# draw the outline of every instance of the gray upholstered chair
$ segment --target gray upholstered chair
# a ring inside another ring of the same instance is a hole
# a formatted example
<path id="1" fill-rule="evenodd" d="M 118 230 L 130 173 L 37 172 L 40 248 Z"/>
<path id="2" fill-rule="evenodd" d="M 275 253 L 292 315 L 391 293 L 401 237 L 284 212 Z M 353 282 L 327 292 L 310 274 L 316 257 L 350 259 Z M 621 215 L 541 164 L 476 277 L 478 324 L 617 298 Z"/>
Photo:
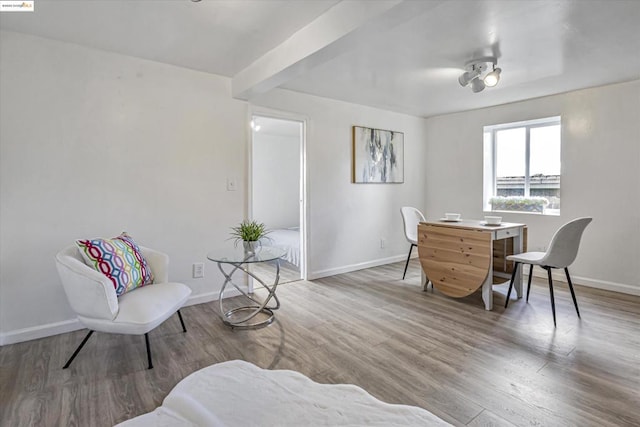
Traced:
<path id="1" fill-rule="evenodd" d="M 403 274 L 403 280 L 404 280 L 412 251 L 413 247 L 417 245 L 417 227 L 420 222 L 425 222 L 425 217 L 418 209 L 411 207 L 401 207 L 401 213 L 403 221 L 405 237 L 410 244 L 410 248 Z"/>
<path id="2" fill-rule="evenodd" d="M 534 265 L 538 265 L 547 271 L 554 325 L 556 325 L 556 318 L 552 276 L 551 269 L 564 269 L 568 284 L 576 310 L 578 317 L 580 317 L 577 301 L 569 273 L 568 268 L 574 261 L 577 255 L 582 235 L 586 227 L 593 219 L 589 217 L 575 219 L 563 225 L 553 236 L 546 252 L 529 252 L 507 256 L 507 260 L 514 261 L 514 266 L 505 304 L 505 308 L 507 308 L 517 269 L 520 264 L 530 264 L 526 301 L 528 302 L 531 285 L 532 274 Z"/>
<path id="3" fill-rule="evenodd" d="M 94 331 L 122 334 L 144 335 L 147 349 L 148 369 L 153 368 L 148 333 L 177 312 L 184 332 L 187 332 L 179 310 L 191 294 L 191 289 L 184 284 L 168 282 L 168 263 L 169 259 L 167 255 L 141 246 L 140 251 L 146 260 L 154 276 L 154 283 L 137 288 L 118 297 L 113 284 L 105 275 L 86 265 L 77 246 L 72 244 L 56 254 L 56 266 L 68 300 L 78 319 L 89 331 L 84 339 L 63 368 L 67 369 Z"/>

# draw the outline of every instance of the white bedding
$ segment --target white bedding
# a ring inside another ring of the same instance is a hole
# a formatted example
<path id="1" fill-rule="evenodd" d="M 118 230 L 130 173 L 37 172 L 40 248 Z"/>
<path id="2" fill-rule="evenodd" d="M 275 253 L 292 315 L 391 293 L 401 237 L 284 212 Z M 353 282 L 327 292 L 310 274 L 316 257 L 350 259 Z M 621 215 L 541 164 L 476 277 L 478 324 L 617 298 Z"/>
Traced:
<path id="1" fill-rule="evenodd" d="M 292 426 L 446 426 L 450 425 L 424 409 L 412 406 L 388 404 L 380 401 L 355 385 L 333 385 L 316 383 L 298 372 L 286 370 L 266 370 L 244 361 L 236 360 L 210 366 L 193 373 L 178 383 L 165 399 L 162 406 L 151 412 L 117 425 L 122 427 L 173 426 Z"/>
<path id="2" fill-rule="evenodd" d="M 273 246 L 284 249 L 286 252 L 283 259 L 300 268 L 300 234 L 298 229 L 275 229 L 270 231 L 263 242 L 263 245 Z"/>

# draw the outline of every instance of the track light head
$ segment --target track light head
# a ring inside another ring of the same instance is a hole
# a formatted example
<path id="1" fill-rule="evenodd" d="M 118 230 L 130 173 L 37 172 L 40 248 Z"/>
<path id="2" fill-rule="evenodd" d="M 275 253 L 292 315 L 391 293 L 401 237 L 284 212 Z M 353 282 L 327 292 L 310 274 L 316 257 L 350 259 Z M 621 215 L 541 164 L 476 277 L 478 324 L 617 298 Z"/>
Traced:
<path id="1" fill-rule="evenodd" d="M 470 71 L 468 71 L 464 73 L 460 76 L 458 80 L 461 86 L 465 87 L 466 86 L 475 78 L 480 74 L 480 71 L 474 68 Z"/>
<path id="2" fill-rule="evenodd" d="M 484 78 L 483 80 L 485 85 L 489 87 L 493 87 L 496 86 L 500 79 L 501 68 L 494 68 L 493 71 L 489 72 Z"/>
<path id="3" fill-rule="evenodd" d="M 485 84 L 483 80 L 478 77 L 473 80 L 472 79 L 471 86 L 472 92 L 477 93 L 485 89 Z"/>
<path id="4" fill-rule="evenodd" d="M 467 86 L 470 80 L 470 73 L 468 72 L 464 72 L 459 78 L 458 80 L 460 85 L 463 87 Z"/>

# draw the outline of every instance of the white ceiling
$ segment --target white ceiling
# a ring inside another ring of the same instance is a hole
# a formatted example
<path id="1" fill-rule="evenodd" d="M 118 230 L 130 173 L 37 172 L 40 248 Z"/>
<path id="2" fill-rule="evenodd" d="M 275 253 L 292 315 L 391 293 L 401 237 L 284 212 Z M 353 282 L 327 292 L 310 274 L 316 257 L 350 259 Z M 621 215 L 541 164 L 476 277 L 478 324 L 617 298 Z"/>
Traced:
<path id="1" fill-rule="evenodd" d="M 0 29 L 28 33 L 231 77 L 234 96 L 249 99 L 277 87 L 420 116 L 428 116 L 501 104 L 578 89 L 640 78 L 640 0 L 344 0 L 204 0 L 197 2 L 186 0 L 35 0 L 35 13 L 1 13 Z M 488 54 L 496 55 L 503 72 L 499 85 L 475 94 L 457 83 L 466 61 Z"/>

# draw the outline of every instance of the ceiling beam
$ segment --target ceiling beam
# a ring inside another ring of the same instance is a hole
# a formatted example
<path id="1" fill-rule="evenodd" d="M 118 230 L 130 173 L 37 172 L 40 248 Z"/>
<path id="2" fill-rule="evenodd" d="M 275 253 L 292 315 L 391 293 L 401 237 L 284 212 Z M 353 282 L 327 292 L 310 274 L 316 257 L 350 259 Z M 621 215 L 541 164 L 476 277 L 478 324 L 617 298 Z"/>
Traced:
<path id="1" fill-rule="evenodd" d="M 337 4 L 306 26 L 295 33 L 287 40 L 258 59 L 252 64 L 235 75 L 232 80 L 232 94 L 234 98 L 248 100 L 292 80 L 316 66 L 349 51 L 364 40 L 371 39 L 403 22 L 437 6 L 442 1 L 382 0 L 347 0 Z"/>

